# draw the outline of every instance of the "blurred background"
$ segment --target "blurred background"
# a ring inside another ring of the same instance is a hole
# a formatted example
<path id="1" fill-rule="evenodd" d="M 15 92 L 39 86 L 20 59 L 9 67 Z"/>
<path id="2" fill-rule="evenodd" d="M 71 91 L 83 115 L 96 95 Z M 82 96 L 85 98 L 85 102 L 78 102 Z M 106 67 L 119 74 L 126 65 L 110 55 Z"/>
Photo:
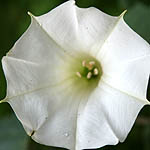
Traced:
<path id="1" fill-rule="evenodd" d="M 32 12 L 35 15 L 41 15 L 45 13 L 54 8 L 66 0 L 0 0 L 0 60 L 8 51 L 13 45 L 16 41 L 24 32 L 30 24 L 30 18 L 27 14 L 28 11 Z M 125 16 L 125 20 L 129 25 L 134 30 L 150 43 L 150 0 L 77 0 L 76 3 L 79 7 L 86 7 L 93 6 L 111 15 L 119 15 L 126 9 L 128 10 Z M 31 140 L 26 134 L 22 126 L 15 116 L 10 106 L 3 102 L 0 106 L 0 150 L 61 150 L 61 148 L 49 147 L 38 144 Z M 134 149 L 139 150 L 150 150 L 150 106 L 145 106 L 140 113 L 130 133 L 124 143 L 120 143 L 116 146 L 106 146 L 100 149 L 102 150 L 130 150 Z M 4 75 L 2 69 L 1 62 L 0 64 L 0 99 L 4 98 L 6 94 L 6 83 Z M 150 101 L 150 88 L 148 88 L 147 96 Z"/>

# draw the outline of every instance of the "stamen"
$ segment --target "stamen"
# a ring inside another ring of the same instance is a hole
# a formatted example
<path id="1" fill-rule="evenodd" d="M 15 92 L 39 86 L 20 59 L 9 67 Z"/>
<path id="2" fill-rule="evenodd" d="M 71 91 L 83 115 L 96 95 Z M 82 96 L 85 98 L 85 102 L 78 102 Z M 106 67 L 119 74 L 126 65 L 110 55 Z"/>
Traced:
<path id="1" fill-rule="evenodd" d="M 76 74 L 80 79 L 82 77 L 80 73 L 81 72 L 76 72 Z"/>
<path id="2" fill-rule="evenodd" d="M 88 72 L 87 77 L 87 79 L 90 79 L 92 77 L 92 73 L 90 72 Z"/>
<path id="3" fill-rule="evenodd" d="M 93 75 L 98 75 L 98 73 L 99 73 L 97 68 L 95 68 L 93 72 L 95 74 Z"/>
<path id="4" fill-rule="evenodd" d="M 92 70 L 95 64 L 95 62 L 94 61 L 90 61 L 87 65 L 86 63 L 86 67 L 90 70 Z"/>
<path id="5" fill-rule="evenodd" d="M 90 61 L 84 60 L 80 63 L 83 63 L 81 64 L 83 68 L 82 69 L 84 70 L 77 71 L 76 74 L 79 78 L 85 78 L 90 79 L 94 76 L 97 76 L 99 73 L 99 71 L 97 67 L 96 66 L 96 62 L 93 60 Z"/>
<path id="6" fill-rule="evenodd" d="M 87 64 L 86 63 L 86 68 L 88 68 L 88 70 L 92 70 L 93 69 L 93 65 Z"/>
<path id="7" fill-rule="evenodd" d="M 86 65 L 86 61 L 84 59 L 82 62 L 82 66 L 85 67 Z"/>
<path id="8" fill-rule="evenodd" d="M 91 66 L 95 65 L 95 61 L 91 61 L 90 60 L 89 65 L 93 65 Z"/>

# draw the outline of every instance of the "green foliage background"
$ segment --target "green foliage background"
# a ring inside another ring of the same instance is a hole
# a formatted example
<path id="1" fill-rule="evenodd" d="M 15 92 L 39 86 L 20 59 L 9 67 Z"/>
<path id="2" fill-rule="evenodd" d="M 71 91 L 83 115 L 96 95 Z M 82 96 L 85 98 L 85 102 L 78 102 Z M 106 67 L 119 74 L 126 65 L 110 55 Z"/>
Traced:
<path id="1" fill-rule="evenodd" d="M 40 15 L 45 13 L 54 8 L 61 3 L 65 2 L 65 0 L 0 0 L 0 60 L 8 51 L 12 47 L 15 42 L 22 34 L 26 30 L 30 23 L 30 18 L 27 14 L 28 11 L 32 12 L 35 15 Z M 139 34 L 150 43 L 150 0 L 76 0 L 77 6 L 84 7 L 94 6 L 111 15 L 118 15 L 126 9 L 128 10 L 127 14 L 125 15 L 125 19 L 128 24 Z M 8 104 L 2 103 L 0 106 L 0 150 L 59 150 L 62 148 L 57 148 L 44 146 L 36 143 L 31 140 L 26 134 L 22 126 L 15 116 L 12 110 Z M 120 143 L 116 146 L 106 146 L 101 150 L 130 150 L 134 149 L 139 150 L 150 150 L 150 107 L 146 106 L 141 112 L 133 128 L 128 137 L 124 143 Z M 6 83 L 5 78 L 3 74 L 1 63 L 0 64 L 0 99 L 4 99 L 6 92 Z M 149 100 L 150 98 L 150 93 L 149 95 L 150 88 L 148 88 L 148 92 L 147 94 Z"/>

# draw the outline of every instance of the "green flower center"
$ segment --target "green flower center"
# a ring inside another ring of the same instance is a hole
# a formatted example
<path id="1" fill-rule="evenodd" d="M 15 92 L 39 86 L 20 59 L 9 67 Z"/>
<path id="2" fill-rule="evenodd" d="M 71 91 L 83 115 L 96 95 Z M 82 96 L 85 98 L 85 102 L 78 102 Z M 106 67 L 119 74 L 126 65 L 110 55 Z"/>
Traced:
<path id="1" fill-rule="evenodd" d="M 87 54 L 78 54 L 69 64 L 69 70 L 66 72 L 69 72 L 70 76 L 72 76 L 73 82 L 74 87 L 78 89 L 80 89 L 80 94 L 82 90 L 83 91 L 89 93 L 97 86 L 99 82 L 103 72 L 102 73 L 102 68 L 99 61 L 98 61 L 93 57 Z"/>
<path id="2" fill-rule="evenodd" d="M 97 67 L 96 62 L 92 60 L 90 61 L 83 60 L 82 63 L 82 67 L 84 67 L 80 69 L 80 73 L 78 70 L 76 73 L 76 75 L 80 78 L 85 78 L 89 80 L 100 77 L 99 74 L 101 74 L 101 72 L 99 72 L 99 69 L 101 68 Z"/>

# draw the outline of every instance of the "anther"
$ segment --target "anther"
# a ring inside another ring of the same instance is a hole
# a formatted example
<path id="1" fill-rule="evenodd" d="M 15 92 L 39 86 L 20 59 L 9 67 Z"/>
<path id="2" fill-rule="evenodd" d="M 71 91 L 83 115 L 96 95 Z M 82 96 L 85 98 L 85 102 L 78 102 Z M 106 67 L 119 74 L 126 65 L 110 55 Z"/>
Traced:
<path id="1" fill-rule="evenodd" d="M 80 73 L 81 72 L 76 72 L 76 74 L 80 79 L 82 77 Z"/>
<path id="2" fill-rule="evenodd" d="M 85 67 L 86 65 L 86 61 L 84 59 L 82 62 L 82 66 Z"/>
<path id="3" fill-rule="evenodd" d="M 90 61 L 87 65 L 86 63 L 86 67 L 90 70 L 92 70 L 95 64 L 95 62 L 94 61 Z"/>
<path id="4" fill-rule="evenodd" d="M 91 61 L 90 60 L 89 65 L 93 65 L 91 66 L 95 65 L 95 61 Z"/>
<path id="5" fill-rule="evenodd" d="M 92 77 L 92 73 L 90 72 L 88 72 L 87 77 L 87 79 L 90 79 Z"/>
<path id="6" fill-rule="evenodd" d="M 93 72 L 94 75 L 98 75 L 98 73 L 99 73 L 97 68 L 95 68 Z"/>

